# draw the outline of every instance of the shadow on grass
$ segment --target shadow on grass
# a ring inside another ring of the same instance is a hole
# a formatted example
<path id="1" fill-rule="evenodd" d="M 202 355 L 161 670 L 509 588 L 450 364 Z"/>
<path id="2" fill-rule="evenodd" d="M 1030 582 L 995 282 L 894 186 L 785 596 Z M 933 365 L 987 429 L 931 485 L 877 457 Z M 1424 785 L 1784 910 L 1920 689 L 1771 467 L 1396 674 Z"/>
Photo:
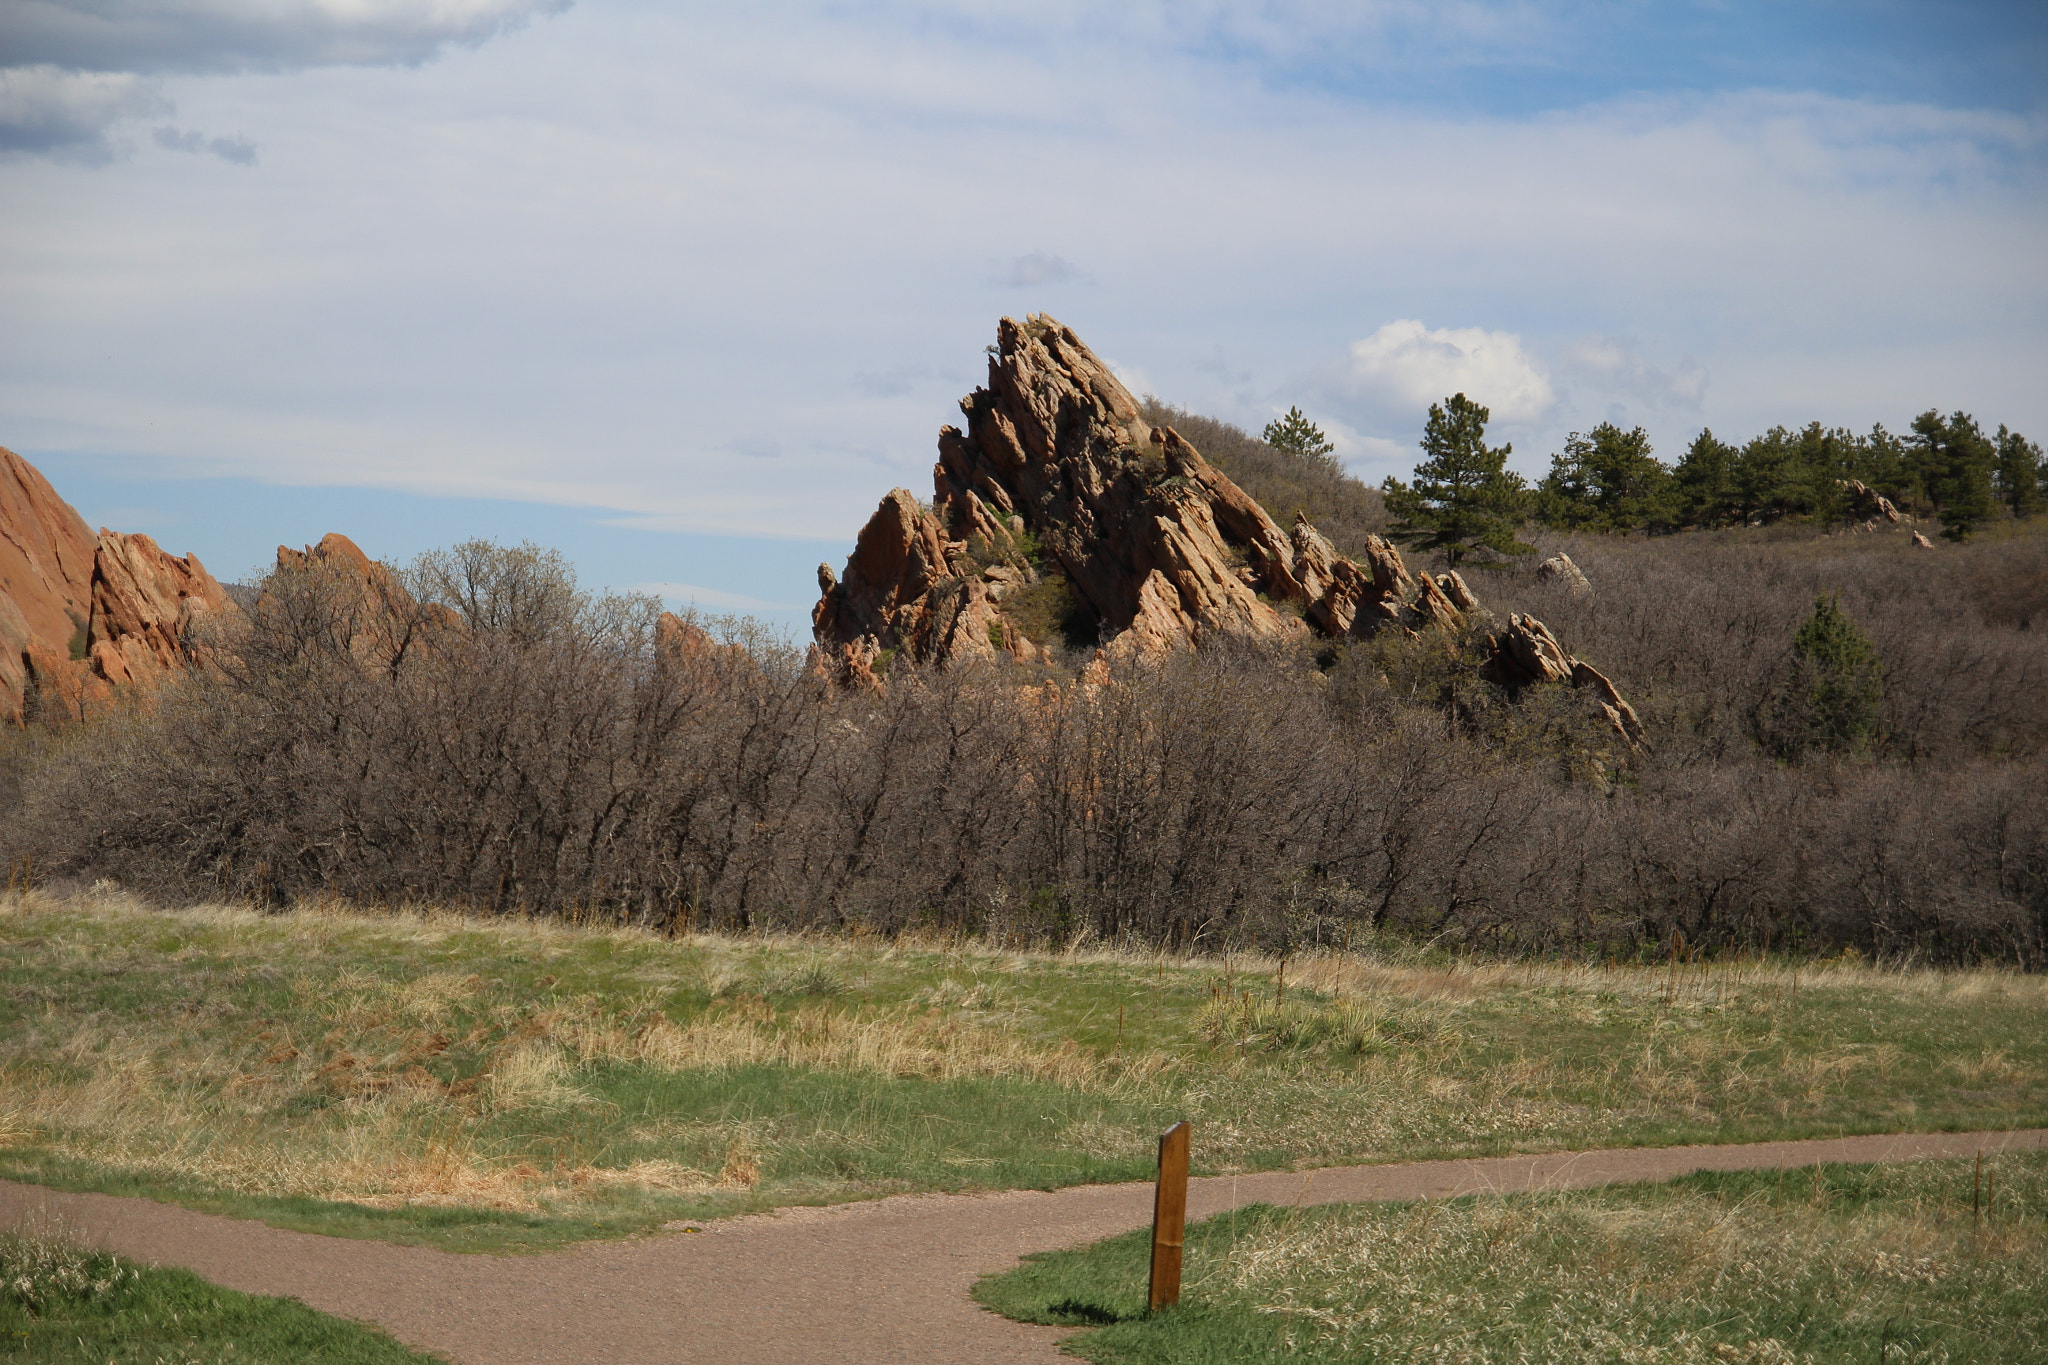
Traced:
<path id="1" fill-rule="evenodd" d="M 1056 1325 L 1103 1326 L 1131 1320 L 1131 1315 L 1107 1307 L 1073 1298 L 1067 1298 L 1047 1305 L 1044 1311 L 1047 1318 Z"/>

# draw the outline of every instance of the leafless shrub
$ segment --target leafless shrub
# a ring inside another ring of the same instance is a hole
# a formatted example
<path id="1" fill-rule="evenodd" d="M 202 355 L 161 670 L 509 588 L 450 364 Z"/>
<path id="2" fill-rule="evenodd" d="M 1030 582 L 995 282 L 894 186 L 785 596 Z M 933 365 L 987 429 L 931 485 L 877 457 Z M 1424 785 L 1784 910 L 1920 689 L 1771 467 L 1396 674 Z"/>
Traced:
<path id="1" fill-rule="evenodd" d="M 653 601 L 586 593 L 545 553 L 470 546 L 422 560 L 406 577 L 410 600 L 367 601 L 358 581 L 305 568 L 273 575 L 240 635 L 146 701 L 69 730 L 14 732 L 0 748 L 1 851 L 53 876 L 109 877 L 163 897 L 230 897 L 268 906 L 321 897 L 683 927 L 981 932 L 1009 939 L 1307 950 L 1386 931 L 1488 951 L 1641 954 L 1750 947 L 2043 964 L 2048 937 L 2048 817 L 2042 636 L 1956 607 L 1968 559 L 1685 537 L 1658 542 L 1570 541 L 1596 592 L 1577 598 L 1529 578 L 1502 579 L 1495 608 L 1532 610 L 1624 686 L 1652 726 L 1653 751 L 1632 754 L 1561 687 L 1507 699 L 1474 680 L 1468 643 L 1436 637 L 1336 647 L 1230 644 L 1100 672 L 997 666 L 930 673 L 898 661 L 881 692 L 829 686 L 794 648 L 741 621 L 709 622 L 710 644 L 661 645 Z M 1837 591 L 1887 662 L 1884 742 L 1874 754 L 1780 766 L 1755 753 L 1746 727 L 1817 588 Z"/>

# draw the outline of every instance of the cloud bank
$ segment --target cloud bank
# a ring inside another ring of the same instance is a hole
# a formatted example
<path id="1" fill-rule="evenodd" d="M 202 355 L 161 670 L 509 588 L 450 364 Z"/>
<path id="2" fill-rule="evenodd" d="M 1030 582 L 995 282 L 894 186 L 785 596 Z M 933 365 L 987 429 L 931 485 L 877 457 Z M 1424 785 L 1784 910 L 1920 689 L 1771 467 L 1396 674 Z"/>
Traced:
<path id="1" fill-rule="evenodd" d="M 0 165 L 7 249 L 0 256 L 0 442 L 24 450 L 132 453 L 200 472 L 597 508 L 631 527 L 844 542 L 891 485 L 928 488 L 937 427 L 982 376 L 997 314 L 1049 308 L 1143 390 L 1256 430 L 1295 403 L 1338 437 L 1362 474 L 1408 473 L 1428 404 L 1461 389 L 1489 407 L 1518 467 L 1537 474 L 1568 432 L 1610 418 L 1643 423 L 1667 456 L 1705 425 L 1736 439 L 1779 422 L 1899 423 L 1929 405 L 2044 432 L 2048 117 L 2008 110 L 1748 88 L 1617 94 L 1528 113 L 1406 104 L 1329 82 L 1291 7 L 1043 4 L 688 4 L 587 4 L 416 71 L 389 34 L 365 48 L 381 59 L 278 76 L 112 73 L 107 99 L 156 79 L 181 108 L 134 115 L 146 155 L 91 173 L 44 154 Z M 417 30 L 451 45 L 542 10 L 497 7 Z M 1383 6 L 1325 46 L 1363 55 L 1402 22 Z M 262 144 L 261 174 L 228 173 L 212 143 L 231 134 Z M 1509 61 L 1519 38 L 1458 47 L 1442 69 Z M 747 589 L 699 570 L 652 565 L 618 581 L 684 580 Z M 1546 45 L 1564 7 L 1525 6 Z M 1306 32 L 1331 36 L 1349 12 L 1325 6 Z M 337 54 L 308 41 L 276 53 Z"/>
<path id="2" fill-rule="evenodd" d="M 418 66 L 453 45 L 474 46 L 540 15 L 561 11 L 573 0 L 271 0 L 257 5 L 241 0 L 0 0 L 0 151 L 104 164 L 119 152 L 114 133 L 124 123 L 176 112 L 162 85 L 162 76 L 292 71 L 333 66 Z M 195 147 L 174 129 L 171 141 L 159 129 L 156 142 L 168 150 L 204 150 L 239 165 L 254 163 L 254 146 L 240 138 L 203 138 Z"/>
<path id="3" fill-rule="evenodd" d="M 0 152 L 55 156 L 101 165 L 114 155 L 106 132 L 121 122 L 167 115 L 175 109 L 156 84 L 130 73 L 66 71 L 48 63 L 0 69 Z"/>
<path id="4" fill-rule="evenodd" d="M 453 43 L 473 46 L 537 16 L 565 9 L 571 0 L 269 0 L 254 5 L 245 0 L 0 0 L 0 67 L 46 65 L 79 72 L 125 72 L 149 75 L 299 70 L 325 66 L 420 65 Z"/>

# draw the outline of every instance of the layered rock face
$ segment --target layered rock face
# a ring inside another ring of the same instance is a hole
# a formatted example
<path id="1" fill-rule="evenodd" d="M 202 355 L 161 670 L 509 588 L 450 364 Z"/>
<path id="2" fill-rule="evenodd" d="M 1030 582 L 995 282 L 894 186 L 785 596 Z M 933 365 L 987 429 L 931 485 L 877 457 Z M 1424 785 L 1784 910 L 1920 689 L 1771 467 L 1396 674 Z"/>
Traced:
<path id="1" fill-rule="evenodd" d="M 821 564 L 813 632 L 827 667 L 847 684 L 873 685 L 877 660 L 887 652 L 942 666 L 1005 654 L 1031 661 L 1055 644 L 1100 645 L 1108 655 L 1150 654 L 1195 645 L 1214 635 L 1367 637 L 1383 629 L 1459 631 L 1490 619 L 1460 575 L 1412 573 L 1392 543 L 1370 536 L 1361 562 L 1340 555 L 1304 517 L 1286 529 L 1172 429 L 1146 426 L 1129 392 L 1071 330 L 1043 315 L 1001 321 L 986 384 L 961 401 L 966 427 L 942 427 L 931 505 L 893 489 L 861 532 L 842 577 Z M 1486 676 L 1511 688 L 1549 681 L 1589 689 L 1614 729 L 1633 746 L 1643 739 L 1636 713 L 1602 674 L 1565 653 L 1541 622 L 1519 615 L 1485 638 Z M 1552 568 L 1583 586 L 1584 576 L 1564 559 Z"/>
<path id="2" fill-rule="evenodd" d="M 1881 522 L 1892 525 L 1899 525 L 1904 519 L 1896 507 L 1889 499 L 1857 480 L 1839 480 L 1838 485 L 1848 495 L 1850 515 L 1873 527 Z"/>
<path id="3" fill-rule="evenodd" d="M 78 717 L 108 695 L 108 684 L 147 682 L 162 677 L 184 657 L 187 629 L 200 614 L 228 606 L 225 592 L 193 555 L 181 559 L 164 553 L 149 537 L 101 530 L 97 538 L 33 466 L 10 451 L 0 450 L 0 719 L 20 723 L 33 697 L 38 712 L 54 717 Z"/>
<path id="4" fill-rule="evenodd" d="M 178 558 L 165 552 L 148 536 L 102 530 L 97 540 L 92 587 L 92 609 L 88 639 L 88 658 L 95 673 L 109 682 L 128 683 L 158 677 L 174 668 L 185 655 L 187 630 L 201 614 L 229 607 L 226 592 L 193 554 Z"/>
<path id="5" fill-rule="evenodd" d="M 1569 656 L 1546 625 L 1533 616 L 1511 613 L 1506 627 L 1488 633 L 1485 640 L 1486 661 L 1481 667 L 1479 676 L 1514 691 L 1536 684 L 1559 683 L 1589 691 L 1596 705 L 1614 732 L 1635 748 L 1643 745 L 1646 733 L 1637 713 L 1605 675 L 1584 661 Z"/>
<path id="6" fill-rule="evenodd" d="M 0 449 L 0 718 L 18 719 L 35 673 L 68 672 L 75 642 L 81 645 L 91 612 L 91 588 L 95 541 L 88 527 L 33 466 L 11 451 Z"/>
<path id="7" fill-rule="evenodd" d="M 842 578 L 820 565 L 821 598 L 813 614 L 816 641 L 847 670 L 859 672 L 883 650 L 939 665 L 1006 652 L 1030 660 L 1054 643 L 1103 644 L 1113 652 L 1149 653 L 1192 644 L 1214 634 L 1366 636 L 1388 625 L 1458 625 L 1476 604 L 1462 580 L 1412 576 L 1392 544 L 1373 538 L 1364 564 L 1339 555 L 1305 518 L 1286 530 L 1172 429 L 1147 427 L 1130 393 L 1070 329 L 1043 315 L 1001 321 L 987 385 L 961 401 L 966 426 L 942 428 L 930 507 L 900 488 L 889 493 L 862 532 Z"/>

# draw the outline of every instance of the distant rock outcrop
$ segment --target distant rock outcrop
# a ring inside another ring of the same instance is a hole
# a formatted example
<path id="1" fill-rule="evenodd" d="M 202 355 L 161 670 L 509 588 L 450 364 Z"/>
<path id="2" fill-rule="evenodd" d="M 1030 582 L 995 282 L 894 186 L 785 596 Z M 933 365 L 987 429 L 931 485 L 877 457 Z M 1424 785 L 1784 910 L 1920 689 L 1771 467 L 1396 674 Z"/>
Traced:
<path id="1" fill-rule="evenodd" d="M 1489 632 L 1484 639 L 1480 677 L 1514 691 L 1537 684 L 1560 683 L 1587 690 L 1612 729 L 1632 748 L 1644 746 L 1645 730 L 1633 706 L 1626 701 L 1608 678 L 1592 666 L 1567 654 L 1547 626 L 1533 616 L 1511 613 L 1506 627 Z"/>
<path id="2" fill-rule="evenodd" d="M 1057 644 L 1101 644 L 1113 653 L 1158 653 L 1221 634 L 1365 636 L 1389 625 L 1457 627 L 1476 604 L 1460 579 L 1454 596 L 1437 580 L 1412 576 L 1391 544 L 1369 536 L 1364 564 L 1343 557 L 1303 518 L 1284 532 L 1262 507 L 1169 427 L 1147 427 L 1131 394 L 1072 331 L 1046 316 L 1002 320 L 987 383 L 961 402 L 966 428 L 943 427 L 930 506 L 901 489 L 890 492 L 862 531 L 842 577 L 822 565 L 813 634 L 840 673 L 870 671 L 872 659 L 894 652 L 939 665 L 1004 653 L 1030 661 Z"/>
<path id="3" fill-rule="evenodd" d="M 176 667 L 187 649 L 186 630 L 200 614 L 226 606 L 226 593 L 193 555 L 180 559 L 164 553 L 149 537 L 102 530 L 97 537 L 33 466 L 10 451 L 0 450 L 0 641 L 0 717 L 20 723 L 31 709 L 49 718 L 78 718 L 108 695 L 108 684 L 152 683 Z"/>
<path id="4" fill-rule="evenodd" d="M 1539 579 L 1560 583 L 1577 593 L 1591 593 L 1591 583 L 1580 568 L 1565 553 L 1561 553 L 1544 560 L 1537 566 L 1536 575 Z"/>
<path id="5" fill-rule="evenodd" d="M 165 552 L 148 536 L 102 530 L 96 541 L 87 654 L 93 670 L 104 680 L 119 684 L 151 680 L 172 670 L 186 653 L 188 629 L 202 613 L 232 608 L 224 588 L 207 572 L 195 554 L 177 558 Z"/>
<path id="6" fill-rule="evenodd" d="M 1839 480 L 1838 484 L 1848 497 L 1850 517 L 1873 525 L 1880 522 L 1895 525 L 1901 524 L 1904 519 L 1894 504 L 1887 498 L 1858 480 Z"/>
<path id="7" fill-rule="evenodd" d="M 900 488 L 889 492 L 861 532 L 842 575 L 821 564 L 813 624 L 820 668 L 846 686 L 874 687 L 893 655 L 940 667 L 1001 656 L 1037 661 L 1058 645 L 1097 646 L 1108 656 L 1151 655 L 1200 644 L 1215 636 L 1364 638 L 1386 629 L 1456 633 L 1492 621 L 1460 575 L 1412 573 L 1393 544 L 1368 534 L 1357 559 L 1342 555 L 1301 515 L 1287 530 L 1170 427 L 1147 425 L 1130 393 L 1070 329 L 1041 314 L 1001 320 L 985 384 L 960 402 L 966 427 L 942 427 L 931 504 Z M 1517 615 L 1487 638 L 1485 675 L 1513 689 L 1544 681 L 1590 689 L 1618 733 L 1638 745 L 1643 731 L 1634 711 L 1602 674 L 1566 654 L 1540 621 Z M 1585 577 L 1561 555 L 1545 569 L 1582 588 Z"/>
<path id="8" fill-rule="evenodd" d="M 440 628 L 462 628 L 461 615 L 441 604 L 420 604 L 390 568 L 366 555 L 347 535 L 329 532 L 315 545 L 296 550 L 280 545 L 275 555 L 279 571 L 289 574 L 316 575 L 326 579 L 335 595 L 328 627 L 338 645 L 343 645 L 359 659 L 388 667 L 427 633 Z"/>

